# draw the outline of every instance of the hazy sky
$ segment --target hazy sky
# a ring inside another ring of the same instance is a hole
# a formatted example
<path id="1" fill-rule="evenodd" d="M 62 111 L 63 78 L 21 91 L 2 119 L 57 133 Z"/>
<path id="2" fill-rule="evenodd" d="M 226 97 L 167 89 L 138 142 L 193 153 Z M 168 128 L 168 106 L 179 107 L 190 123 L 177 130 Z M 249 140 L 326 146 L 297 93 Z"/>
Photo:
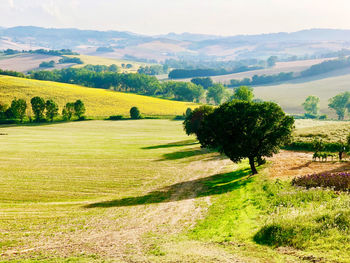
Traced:
<path id="1" fill-rule="evenodd" d="M 7 27 L 22 25 L 31 25 L 47 27 L 75 27 L 85 29 L 112 30 L 120 30 L 146 34 L 159 34 L 171 32 L 179 33 L 184 32 L 227 35 L 265 33 L 286 31 L 288 32 L 312 28 L 333 28 L 350 29 L 350 0 L 221 0 L 0 0 L 1 7 L 0 26 Z"/>

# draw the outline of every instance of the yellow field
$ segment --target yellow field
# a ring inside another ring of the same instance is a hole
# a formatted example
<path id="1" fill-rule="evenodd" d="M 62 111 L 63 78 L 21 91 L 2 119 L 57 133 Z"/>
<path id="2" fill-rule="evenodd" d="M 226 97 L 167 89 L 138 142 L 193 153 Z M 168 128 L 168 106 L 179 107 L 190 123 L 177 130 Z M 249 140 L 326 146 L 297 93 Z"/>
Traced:
<path id="1" fill-rule="evenodd" d="M 129 115 L 129 111 L 132 106 L 137 106 L 143 115 L 150 116 L 160 115 L 164 116 L 169 115 L 180 115 L 184 113 L 188 107 L 194 108 L 198 104 L 166 100 L 150 97 L 127 93 L 116 92 L 108 90 L 89 88 L 76 85 L 46 81 L 33 80 L 6 76 L 0 76 L 0 103 L 5 103 L 9 104 L 15 97 L 25 99 L 29 105 L 31 97 L 40 96 L 46 99 L 53 99 L 58 103 L 61 112 L 63 106 L 68 102 L 74 101 L 80 99 L 84 102 L 86 109 L 86 115 L 95 117 L 115 115 Z"/>
<path id="2" fill-rule="evenodd" d="M 107 58 L 95 56 L 83 55 L 72 55 L 67 57 L 77 57 L 81 59 L 84 63 L 85 64 L 77 65 L 73 66 L 77 68 L 82 67 L 89 64 L 94 65 L 104 65 L 109 66 L 113 64 L 117 65 L 120 69 L 120 72 L 131 73 L 136 73 L 140 66 L 150 65 L 149 64 L 140 62 L 137 62 L 125 60 Z M 133 67 L 129 69 L 123 68 L 122 69 L 122 64 L 129 64 L 133 65 Z"/>

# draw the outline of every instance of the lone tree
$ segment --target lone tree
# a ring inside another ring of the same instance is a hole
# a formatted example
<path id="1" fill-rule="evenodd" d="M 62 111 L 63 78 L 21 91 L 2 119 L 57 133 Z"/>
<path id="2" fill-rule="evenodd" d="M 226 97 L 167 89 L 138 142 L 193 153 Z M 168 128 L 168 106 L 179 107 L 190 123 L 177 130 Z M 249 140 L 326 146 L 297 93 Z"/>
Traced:
<path id="1" fill-rule="evenodd" d="M 253 92 L 253 88 L 246 86 L 241 86 L 234 89 L 234 93 L 231 97 L 231 100 L 237 100 L 248 101 L 252 101 L 252 100 L 254 96 Z"/>
<path id="2" fill-rule="evenodd" d="M 240 101 L 232 101 L 223 104 L 212 113 L 205 117 L 200 126 L 200 131 L 197 135 L 198 139 L 202 146 L 219 150 L 227 156 L 234 162 L 238 162 L 245 158 L 249 158 L 249 163 L 253 174 L 258 174 L 255 165 L 255 161 L 261 161 L 262 157 L 268 157 L 273 155 L 273 153 L 277 153 L 280 147 L 290 140 L 292 131 L 294 126 L 294 118 L 286 115 L 278 104 L 270 102 L 265 102 L 259 103 Z"/>
<path id="3" fill-rule="evenodd" d="M 330 99 L 329 102 L 328 106 L 336 111 L 336 113 L 338 116 L 338 120 L 342 120 L 344 119 L 346 110 L 350 102 L 350 92 L 346 92 L 339 94 Z"/>
<path id="4" fill-rule="evenodd" d="M 317 116 L 319 113 L 319 107 L 320 99 L 318 97 L 314 96 L 308 96 L 305 101 L 302 105 L 303 106 L 305 111 L 307 114 Z"/>
<path id="5" fill-rule="evenodd" d="M 35 116 L 35 120 L 37 121 L 41 121 L 43 119 L 44 113 L 46 107 L 45 100 L 43 98 L 36 96 L 38 97 L 33 97 L 31 100 L 31 104 L 33 112 Z"/>
<path id="6" fill-rule="evenodd" d="M 55 116 L 56 117 L 58 114 L 58 107 L 57 103 L 50 99 L 46 101 L 46 115 L 47 119 L 51 121 L 52 122 Z"/>
<path id="7" fill-rule="evenodd" d="M 80 121 L 83 117 L 83 114 L 84 116 L 86 110 L 84 104 L 81 100 L 77 100 L 74 104 L 74 108 L 75 114 L 78 118 Z"/>
<path id="8" fill-rule="evenodd" d="M 27 104 L 25 100 L 21 99 L 16 99 L 16 98 L 12 101 L 11 105 L 10 110 L 14 118 L 19 119 L 20 119 L 22 123 L 24 118 L 27 106 Z"/>
<path id="9" fill-rule="evenodd" d="M 132 107 L 130 110 L 130 115 L 131 119 L 141 119 L 141 114 L 138 108 L 136 107 Z"/>

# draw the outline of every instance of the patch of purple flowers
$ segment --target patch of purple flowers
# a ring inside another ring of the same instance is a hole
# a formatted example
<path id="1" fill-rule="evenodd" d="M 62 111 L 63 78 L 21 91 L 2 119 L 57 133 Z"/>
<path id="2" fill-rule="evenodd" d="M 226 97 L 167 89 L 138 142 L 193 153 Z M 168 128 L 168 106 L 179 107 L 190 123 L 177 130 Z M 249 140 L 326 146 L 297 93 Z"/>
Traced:
<path id="1" fill-rule="evenodd" d="M 299 186 L 307 188 L 307 189 L 319 187 L 326 188 L 331 188 L 336 191 L 350 191 L 350 172 L 339 172 L 337 173 L 312 174 L 295 178 L 292 180 L 292 184 L 296 186 Z"/>

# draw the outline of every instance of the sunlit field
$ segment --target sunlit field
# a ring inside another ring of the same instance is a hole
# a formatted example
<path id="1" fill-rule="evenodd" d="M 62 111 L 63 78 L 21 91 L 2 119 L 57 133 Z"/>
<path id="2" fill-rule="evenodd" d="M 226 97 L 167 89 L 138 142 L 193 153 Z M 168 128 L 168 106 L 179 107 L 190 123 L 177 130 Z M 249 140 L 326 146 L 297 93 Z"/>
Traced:
<path id="1" fill-rule="evenodd" d="M 46 81 L 42 81 L 19 78 L 4 76 L 0 76 L 0 102 L 10 104 L 14 98 L 26 100 L 28 105 L 30 105 L 30 99 L 36 96 L 40 96 L 46 99 L 52 99 L 57 102 L 61 111 L 65 103 L 80 99 L 84 102 L 86 109 L 86 115 L 94 117 L 101 116 L 120 115 L 129 116 L 129 109 L 134 106 L 138 107 L 143 115 L 150 116 L 169 116 L 182 115 L 188 107 L 196 108 L 196 104 L 185 102 L 181 102 L 161 99 L 127 93 L 116 92 L 109 90 L 82 87 L 82 86 Z"/>

